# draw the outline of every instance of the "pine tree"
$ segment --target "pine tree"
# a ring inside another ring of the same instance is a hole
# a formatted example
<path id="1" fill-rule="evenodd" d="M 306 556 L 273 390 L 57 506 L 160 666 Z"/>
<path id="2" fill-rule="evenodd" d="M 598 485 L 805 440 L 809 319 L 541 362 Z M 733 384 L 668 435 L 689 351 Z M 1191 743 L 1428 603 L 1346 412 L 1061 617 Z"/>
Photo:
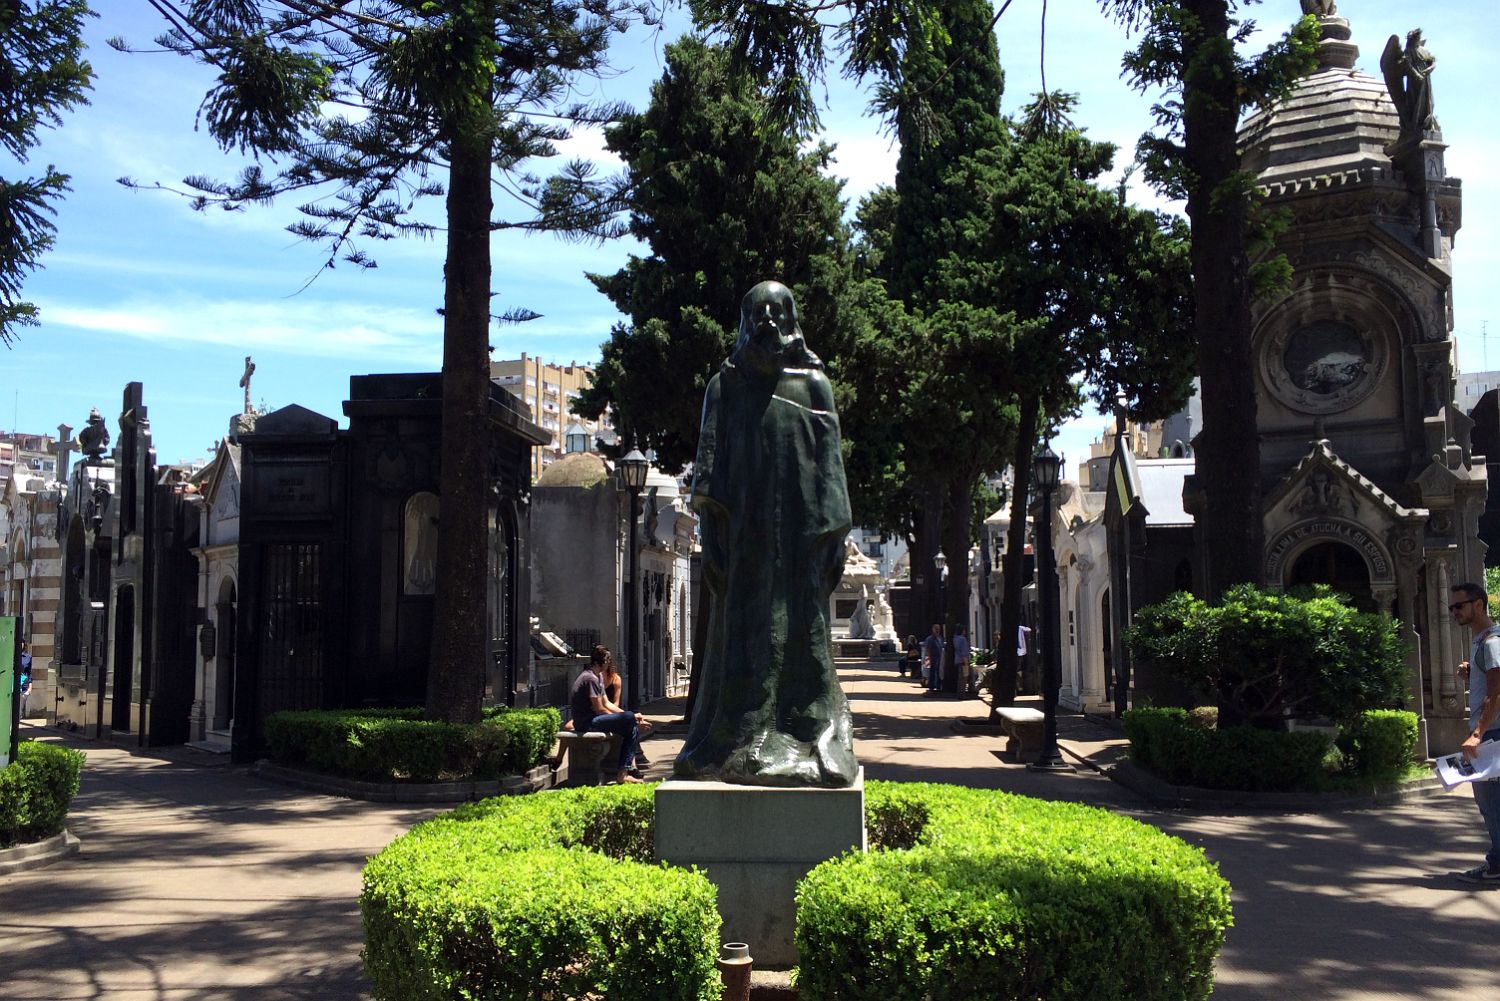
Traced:
<path id="1" fill-rule="evenodd" d="M 1170 196 L 1185 200 L 1191 229 L 1191 251 L 1203 424 L 1195 446 L 1195 479 L 1202 496 L 1201 533 L 1207 578 L 1203 583 L 1206 596 L 1214 599 L 1235 583 L 1258 583 L 1263 559 L 1259 451 L 1251 343 L 1251 307 L 1257 284 L 1251 265 L 1255 200 L 1253 179 L 1240 170 L 1237 139 L 1239 116 L 1248 107 L 1273 101 L 1313 67 L 1317 35 L 1315 18 L 1305 16 L 1287 36 L 1252 59 L 1241 56 L 1237 48 L 1254 28 L 1253 22 L 1238 20 L 1236 0 L 1101 0 L 1103 6 L 1134 27 L 1145 29 L 1140 46 L 1125 57 L 1125 69 L 1139 87 L 1166 87 L 1172 98 L 1154 110 L 1163 132 L 1142 137 L 1140 146 L 1148 179 Z M 1286 273 L 1272 262 L 1264 273 Z"/>
<path id="2" fill-rule="evenodd" d="M 0 145 L 21 165 L 41 141 L 41 129 L 60 125 L 62 112 L 86 102 L 86 96 L 94 73 L 83 55 L 82 29 L 85 18 L 95 16 L 84 0 L 48 0 L 28 5 L 15 0 L 0 5 Z M 37 306 L 20 298 L 23 279 L 40 266 L 40 259 L 55 241 L 54 204 L 68 189 L 69 176 L 49 164 L 40 176 L 0 180 L 0 343 L 11 344 L 18 336 L 17 328 L 38 324 Z"/>
<path id="3" fill-rule="evenodd" d="M 172 24 L 161 44 L 220 72 L 199 113 L 221 148 L 247 153 L 278 165 L 269 173 L 258 160 L 231 182 L 190 177 L 199 205 L 268 202 L 284 194 L 307 199 L 291 232 L 324 245 L 329 268 L 339 259 L 366 269 L 376 264 L 358 242 L 442 234 L 446 242 L 443 308 L 441 519 L 427 707 L 430 717 L 451 721 L 477 720 L 483 684 L 487 510 L 491 474 L 482 428 L 488 426 L 490 323 L 534 316 L 521 306 L 492 318 L 490 234 L 504 228 L 599 236 L 611 233 L 615 203 L 587 163 L 573 162 L 546 178 L 531 172 L 530 163 L 553 156 L 572 124 L 613 118 L 621 109 L 566 105 L 574 78 L 603 70 L 609 41 L 641 7 L 621 0 L 369 0 L 353 4 L 313 0 L 151 0 Z M 504 219 L 493 216 L 496 178 L 518 197 Z M 443 199 L 440 221 L 421 213 L 431 199 Z"/>

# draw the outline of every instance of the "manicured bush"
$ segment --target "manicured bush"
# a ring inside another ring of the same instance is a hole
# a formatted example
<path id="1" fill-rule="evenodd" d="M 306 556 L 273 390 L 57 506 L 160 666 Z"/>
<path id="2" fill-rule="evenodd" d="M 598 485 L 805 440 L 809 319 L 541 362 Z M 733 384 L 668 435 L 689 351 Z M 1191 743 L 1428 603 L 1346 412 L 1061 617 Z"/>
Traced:
<path id="1" fill-rule="evenodd" d="M 0 771 L 0 848 L 42 840 L 62 832 L 69 806 L 78 789 L 85 757 L 83 753 L 57 744 L 27 740 L 19 743 L 16 759 Z"/>
<path id="2" fill-rule="evenodd" d="M 464 779 L 484 780 L 522 773 L 543 762 L 560 725 L 560 715 L 554 707 L 489 710 L 478 724 L 450 724 L 423 719 L 420 709 L 334 710 L 273 713 L 266 721 L 266 743 L 270 758 L 277 763 L 363 780 L 429 782 Z"/>
<path id="3" fill-rule="evenodd" d="M 1418 734 L 1418 719 L 1415 713 L 1399 710 L 1370 710 L 1362 714 L 1349 729 L 1348 737 L 1350 765 L 1355 773 L 1378 782 L 1394 782 L 1402 778 L 1413 761 Z"/>
<path id="4" fill-rule="evenodd" d="M 511 999 L 608 997 L 612 1001 L 712 1001 L 722 990 L 715 967 L 719 925 L 713 885 L 699 873 L 652 863 L 653 786 L 621 786 L 568 790 L 528 797 L 499 798 L 465 806 L 421 825 L 387 847 L 366 866 L 361 904 L 365 929 L 364 963 L 378 999 L 407 1000 L 465 998 Z"/>
<path id="5" fill-rule="evenodd" d="M 1396 622 L 1389 615 L 1357 612 L 1325 586 L 1315 586 L 1305 594 L 1292 594 L 1241 585 L 1229 590 L 1219 604 L 1210 604 L 1181 591 L 1160 604 L 1141 609 L 1126 636 L 1132 655 L 1216 703 L 1227 720 L 1238 722 L 1281 721 L 1285 716 L 1324 717 L 1347 724 L 1366 709 L 1399 708 L 1405 700 L 1404 648 Z"/>
<path id="6" fill-rule="evenodd" d="M 1332 743 L 1326 733 L 1311 731 L 1286 732 L 1239 726 L 1222 730 L 1205 728 L 1181 708 L 1144 707 L 1125 712 L 1122 721 L 1134 761 L 1170 783 L 1213 789 L 1258 791 L 1314 790 L 1323 784 L 1324 762 Z"/>
<path id="7" fill-rule="evenodd" d="M 799 886 L 797 907 L 798 987 L 806 1001 L 907 1001 L 1009 998 L 1088 999 L 1193 999 L 1207 997 L 1213 986 L 1213 964 L 1231 920 L 1228 886 L 1200 850 L 1136 821 L 1077 804 L 1051 803 L 998 792 L 943 786 L 871 782 L 866 789 L 870 854 L 851 853 L 816 867 Z M 901 838 L 899 847 L 881 842 L 891 832 Z"/>
<path id="8" fill-rule="evenodd" d="M 1087 807 L 949 786 L 871 782 L 865 787 L 869 854 L 852 853 L 818 866 L 798 890 L 799 991 L 804 999 L 908 1001 L 1021 997 L 1199 999 L 1211 990 L 1214 960 L 1231 920 L 1227 885 L 1201 851 L 1138 822 Z M 701 874 L 651 862 L 654 803 L 651 785 L 575 789 L 468 804 L 413 829 L 370 861 L 364 875 L 365 965 L 378 999 L 577 999 L 709 1001 L 720 993 L 714 962 L 719 934 L 713 888 Z"/>

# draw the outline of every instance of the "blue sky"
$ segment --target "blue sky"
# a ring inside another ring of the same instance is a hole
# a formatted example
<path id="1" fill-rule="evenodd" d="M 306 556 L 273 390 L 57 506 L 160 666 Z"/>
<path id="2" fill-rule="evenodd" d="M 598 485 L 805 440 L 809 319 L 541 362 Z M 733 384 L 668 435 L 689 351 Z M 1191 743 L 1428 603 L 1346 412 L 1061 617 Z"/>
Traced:
<path id="1" fill-rule="evenodd" d="M 68 116 L 32 159 L 71 173 L 73 190 L 57 214 L 58 243 L 25 292 L 42 309 L 41 326 L 23 330 L 19 343 L 0 353 L 0 427 L 51 433 L 63 421 L 78 429 L 96 405 L 114 427 L 125 383 L 142 381 L 160 462 L 206 456 L 242 403 L 239 380 L 245 354 L 255 356 L 254 401 L 274 408 L 294 402 L 339 419 L 351 374 L 440 368 L 441 242 L 395 241 L 367 248 L 381 265 L 366 274 L 346 266 L 317 276 L 323 248 L 297 240 L 283 228 L 298 217 L 293 202 L 235 212 L 194 213 L 175 195 L 126 190 L 116 177 L 174 185 L 190 173 L 229 177 L 237 168 L 193 122 L 209 78 L 203 70 L 173 55 L 119 54 L 103 44 L 113 34 L 144 45 L 160 30 L 154 11 L 142 0 L 99 0 L 103 16 L 89 25 L 90 58 L 98 75 L 91 105 Z M 1400 0 L 1347 0 L 1340 6 L 1362 51 L 1358 69 L 1375 77 L 1386 36 L 1421 25 L 1436 59 L 1436 111 L 1449 144 L 1448 172 L 1467 181 L 1455 254 L 1455 328 L 1463 371 L 1500 368 L 1500 339 L 1486 352 L 1480 330 L 1500 338 L 1500 200 L 1484 169 L 1500 160 L 1490 96 L 1499 18 L 1494 0 L 1444 0 L 1439 15 Z M 527 306 L 544 318 L 494 330 L 497 360 L 526 353 L 559 362 L 593 362 L 618 313 L 584 278 L 585 271 L 613 271 L 634 248 L 626 241 L 581 246 L 549 237 L 502 234 L 494 242 L 496 310 Z M 1047 87 L 1081 93 L 1078 119 L 1093 137 L 1118 143 L 1123 166 L 1149 122 L 1149 103 L 1119 78 L 1119 59 L 1131 42 L 1090 0 L 1053 0 L 1047 12 L 1045 66 Z M 893 177 L 896 154 L 855 88 L 836 78 L 829 81 L 824 119 L 850 201 Z M 1004 111 L 1015 112 L 1039 86 L 1042 0 L 1015 0 L 997 26 L 1007 83 Z M 591 93 L 641 106 L 661 67 L 660 47 L 676 35 L 638 33 L 616 49 L 617 74 Z M 1066 429 L 1058 444 L 1072 468 L 1108 420 L 1089 414 Z M 1270 0 L 1250 10 L 1264 26 L 1280 31 L 1301 13 L 1296 0 Z M 604 160 L 597 135 L 581 135 L 566 152 Z M 1161 204 L 1138 183 L 1131 196 L 1141 204 Z"/>

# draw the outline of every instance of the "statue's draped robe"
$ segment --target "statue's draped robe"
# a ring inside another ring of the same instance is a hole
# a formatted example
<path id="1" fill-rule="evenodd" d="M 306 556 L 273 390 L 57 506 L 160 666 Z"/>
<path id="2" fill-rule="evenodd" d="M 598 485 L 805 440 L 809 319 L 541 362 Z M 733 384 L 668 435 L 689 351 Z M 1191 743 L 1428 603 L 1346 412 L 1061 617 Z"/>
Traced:
<path id="1" fill-rule="evenodd" d="M 675 770 L 678 775 L 760 785 L 836 787 L 851 784 L 856 772 L 849 707 L 837 678 L 831 649 L 830 596 L 842 573 L 851 515 L 840 451 L 840 431 L 828 381 L 820 369 L 790 369 L 781 373 L 759 373 L 736 365 L 733 357 L 711 381 L 706 396 L 692 495 L 702 534 L 705 587 L 709 596 L 707 647 L 690 729 Z"/>

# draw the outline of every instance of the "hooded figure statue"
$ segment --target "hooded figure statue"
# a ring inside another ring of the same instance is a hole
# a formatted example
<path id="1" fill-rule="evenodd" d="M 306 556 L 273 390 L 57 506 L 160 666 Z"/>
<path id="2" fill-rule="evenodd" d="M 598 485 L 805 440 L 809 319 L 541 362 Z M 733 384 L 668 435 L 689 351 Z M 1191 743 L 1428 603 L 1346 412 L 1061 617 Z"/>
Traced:
<path id="1" fill-rule="evenodd" d="M 840 428 L 830 384 L 817 357 L 806 348 L 791 291 L 779 282 L 762 282 L 742 302 L 739 336 L 733 352 L 707 386 L 690 502 L 699 517 L 708 608 L 707 645 L 689 732 L 674 769 L 677 776 L 754 785 L 832 787 L 850 786 L 856 776 L 850 711 L 836 674 L 831 647 L 830 595 L 841 579 L 851 515 L 840 449 Z"/>

